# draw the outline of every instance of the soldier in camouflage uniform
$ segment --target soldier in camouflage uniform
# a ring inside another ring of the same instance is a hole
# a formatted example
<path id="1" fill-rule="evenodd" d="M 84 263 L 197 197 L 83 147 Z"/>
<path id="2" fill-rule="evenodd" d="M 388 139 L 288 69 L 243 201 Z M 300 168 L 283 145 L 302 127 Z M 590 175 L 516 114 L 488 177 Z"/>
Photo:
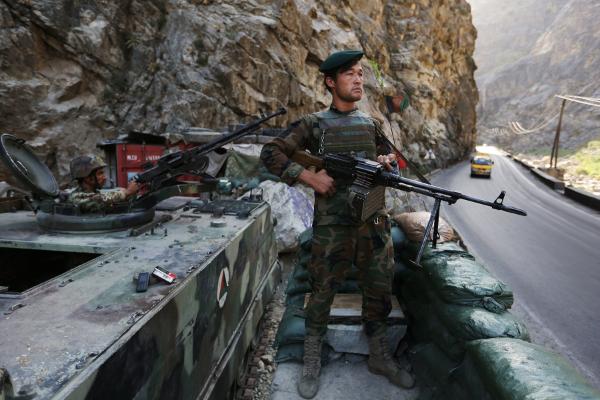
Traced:
<path id="1" fill-rule="evenodd" d="M 391 291 L 393 256 L 390 221 L 381 204 L 381 210 L 365 222 L 354 219 L 348 200 L 350 182 L 332 179 L 325 169 L 315 173 L 290 160 L 295 151 L 308 149 L 312 154 L 341 153 L 377 160 L 389 169 L 396 156 L 378 138 L 377 132 L 382 133 L 380 123 L 356 108 L 356 104 L 363 96 L 363 70 L 359 62 L 363 54 L 359 51 L 344 51 L 330 55 L 319 68 L 325 74 L 325 84 L 334 99 L 329 110 L 311 114 L 293 123 L 289 135 L 284 138 L 277 138 L 263 147 L 261 158 L 266 167 L 289 184 L 300 181 L 314 188 L 316 193 L 314 212 L 312 254 L 309 269 L 312 286 L 312 292 L 306 310 L 306 331 L 303 373 L 298 385 L 299 392 L 303 398 L 312 398 L 317 394 L 322 339 L 326 331 L 330 308 L 337 289 L 347 277 L 353 263 L 358 267 L 363 297 L 363 319 L 370 346 L 369 371 L 386 376 L 392 383 L 404 387 L 411 387 L 415 384 L 412 376 L 396 364 L 391 355 L 386 333 L 386 319 L 391 309 Z"/>
<path id="2" fill-rule="evenodd" d="M 125 201 L 129 198 L 137 193 L 139 189 L 138 184 L 134 181 L 129 182 L 127 189 L 120 187 L 118 191 L 104 192 L 100 191 L 106 181 L 104 169 L 107 166 L 101 158 L 93 156 L 82 156 L 74 158 L 70 164 L 70 171 L 72 179 L 77 181 L 77 186 L 69 195 L 69 201 L 79 208 L 82 213 L 94 213 L 106 211 L 116 203 Z"/>

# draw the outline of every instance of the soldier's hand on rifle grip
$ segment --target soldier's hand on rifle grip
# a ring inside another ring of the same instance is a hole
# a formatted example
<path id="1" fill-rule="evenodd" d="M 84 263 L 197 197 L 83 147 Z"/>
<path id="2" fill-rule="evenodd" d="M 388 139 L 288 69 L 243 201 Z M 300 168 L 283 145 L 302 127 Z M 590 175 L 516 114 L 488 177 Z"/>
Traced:
<path id="1" fill-rule="evenodd" d="M 314 189 L 318 193 L 323 195 L 330 196 L 335 193 L 335 186 L 333 178 L 330 177 L 325 169 L 321 169 L 319 172 L 315 173 L 305 168 L 301 173 L 298 178 L 302 182 L 308 185 Z"/>
<path id="2" fill-rule="evenodd" d="M 390 164 L 397 160 L 396 154 L 395 153 L 391 153 L 387 155 L 380 155 L 377 157 L 377 161 L 384 166 L 387 171 L 392 171 L 394 167 Z"/>
<path id="3" fill-rule="evenodd" d="M 127 187 L 125 190 L 126 197 L 129 197 L 135 194 L 139 191 L 140 187 L 140 184 L 135 180 L 130 180 Z"/>

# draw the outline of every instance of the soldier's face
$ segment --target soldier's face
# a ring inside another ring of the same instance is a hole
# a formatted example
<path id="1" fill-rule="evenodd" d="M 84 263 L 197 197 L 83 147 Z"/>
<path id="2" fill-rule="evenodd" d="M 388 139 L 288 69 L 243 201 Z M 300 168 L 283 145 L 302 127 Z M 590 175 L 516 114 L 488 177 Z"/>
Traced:
<path id="1" fill-rule="evenodd" d="M 359 62 L 357 63 L 347 70 L 339 73 L 338 74 L 335 81 L 331 80 L 333 84 L 332 89 L 332 94 L 344 101 L 349 102 L 356 102 L 361 100 L 364 90 L 363 85 L 364 81 L 363 74 L 363 69 Z"/>
<path id="2" fill-rule="evenodd" d="M 95 171 L 96 180 L 100 189 L 102 187 L 104 186 L 106 182 L 106 178 L 104 170 L 104 168 L 100 168 Z"/>

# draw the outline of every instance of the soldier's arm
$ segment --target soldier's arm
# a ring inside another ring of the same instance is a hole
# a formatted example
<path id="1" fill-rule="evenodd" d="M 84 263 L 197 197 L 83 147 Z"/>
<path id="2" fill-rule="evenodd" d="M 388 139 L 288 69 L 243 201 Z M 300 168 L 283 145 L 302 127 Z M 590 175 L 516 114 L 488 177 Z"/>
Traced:
<path id="1" fill-rule="evenodd" d="M 261 153 L 261 159 L 269 171 L 281 177 L 283 181 L 291 185 L 299 181 L 311 187 L 318 193 L 325 195 L 332 195 L 335 191 L 335 186 L 334 181 L 324 169 L 316 173 L 289 159 L 296 150 L 303 150 L 307 148 L 310 135 L 312 131 L 312 123 L 306 118 L 296 122 L 292 125 L 290 133 L 284 138 L 277 138 L 265 145 Z"/>
<path id="2" fill-rule="evenodd" d="M 78 207 L 80 211 L 85 213 L 92 212 L 99 212 L 104 209 L 104 205 L 102 200 L 102 196 L 98 193 L 92 193 L 79 191 L 75 191 L 69 195 L 69 201 L 74 205 Z"/>
<path id="3" fill-rule="evenodd" d="M 280 177 L 285 182 L 291 185 L 296 182 L 303 171 L 304 167 L 297 163 L 292 161 L 291 157 L 295 151 L 306 149 L 308 142 L 308 138 L 311 132 L 311 128 L 305 118 L 292 123 L 288 136 L 276 138 L 263 146 L 260 157 L 266 168 L 272 173 Z"/>
<path id="4" fill-rule="evenodd" d="M 126 196 L 125 189 L 120 189 L 119 191 L 109 192 L 93 192 L 95 193 L 77 191 L 72 193 L 69 198 L 70 202 L 78 207 L 80 211 L 89 213 L 102 211 L 116 203 L 121 202 L 126 200 Z"/>

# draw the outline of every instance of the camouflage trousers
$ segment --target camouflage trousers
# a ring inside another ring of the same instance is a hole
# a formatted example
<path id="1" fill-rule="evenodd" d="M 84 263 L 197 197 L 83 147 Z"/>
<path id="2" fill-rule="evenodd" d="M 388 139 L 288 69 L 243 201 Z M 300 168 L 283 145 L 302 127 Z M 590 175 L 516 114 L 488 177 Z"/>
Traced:
<path id="1" fill-rule="evenodd" d="M 337 290 L 349 275 L 353 264 L 358 268 L 358 282 L 362 292 L 362 317 L 368 337 L 385 331 L 387 317 L 391 310 L 391 292 L 393 268 L 393 246 L 391 238 L 391 225 L 389 217 L 385 214 L 376 214 L 377 216 L 359 226 L 329 225 L 313 226 L 312 255 L 308 266 L 312 288 L 312 292 L 306 308 L 306 335 L 325 335 L 331 306 Z"/>

